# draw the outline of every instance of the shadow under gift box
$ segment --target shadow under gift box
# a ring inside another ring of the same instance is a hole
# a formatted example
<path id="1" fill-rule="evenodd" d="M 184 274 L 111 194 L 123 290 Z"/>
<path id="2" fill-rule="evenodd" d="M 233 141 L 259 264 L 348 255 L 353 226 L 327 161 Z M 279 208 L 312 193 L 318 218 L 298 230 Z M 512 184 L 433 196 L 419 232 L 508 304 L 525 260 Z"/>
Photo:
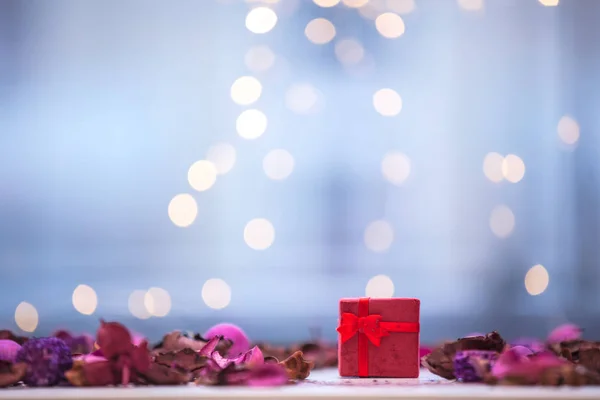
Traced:
<path id="1" fill-rule="evenodd" d="M 419 338 L 420 300 L 411 298 L 349 298 L 340 300 L 339 307 L 341 324 L 343 313 L 353 314 L 359 319 L 371 315 L 371 319 L 380 317 L 381 324 L 384 328 L 387 323 L 407 323 L 409 324 L 395 324 L 401 326 L 406 325 L 410 328 L 400 328 L 405 332 L 395 332 L 390 330 L 388 335 L 382 336 L 378 347 L 371 341 L 364 332 L 366 320 L 356 320 L 355 325 L 359 330 L 344 342 L 341 334 L 338 341 L 338 366 L 340 377 L 377 377 L 400 378 L 415 378 L 419 376 Z M 359 372 L 359 362 L 363 365 Z"/>

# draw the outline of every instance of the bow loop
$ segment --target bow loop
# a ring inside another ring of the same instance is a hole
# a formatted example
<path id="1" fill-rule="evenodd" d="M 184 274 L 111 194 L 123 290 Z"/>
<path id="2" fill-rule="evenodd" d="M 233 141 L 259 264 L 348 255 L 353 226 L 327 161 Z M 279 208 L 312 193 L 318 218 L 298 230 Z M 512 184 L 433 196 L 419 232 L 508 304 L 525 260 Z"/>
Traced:
<path id="1" fill-rule="evenodd" d="M 382 316 L 374 314 L 363 317 L 359 317 L 351 313 L 343 313 L 337 330 L 340 334 L 342 343 L 352 338 L 355 334 L 360 333 L 364 334 L 375 346 L 380 346 L 381 338 L 389 335 L 389 332 L 382 327 L 381 324 Z"/>

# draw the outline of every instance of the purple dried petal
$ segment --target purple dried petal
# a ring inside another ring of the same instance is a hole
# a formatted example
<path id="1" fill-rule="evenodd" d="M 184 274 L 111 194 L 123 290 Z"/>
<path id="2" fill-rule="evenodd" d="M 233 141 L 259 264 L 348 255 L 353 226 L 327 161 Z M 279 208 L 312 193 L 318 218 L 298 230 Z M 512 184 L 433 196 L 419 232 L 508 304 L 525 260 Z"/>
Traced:
<path id="1" fill-rule="evenodd" d="M 0 361 L 7 361 L 13 363 L 15 362 L 17 353 L 20 349 L 21 345 L 12 340 L 5 339 L 0 341 Z"/>
<path id="2" fill-rule="evenodd" d="M 552 331 L 549 335 L 547 341 L 552 344 L 567 341 L 571 341 L 576 340 L 581 338 L 582 334 L 582 329 L 578 326 L 574 324 L 563 324 Z"/>
<path id="3" fill-rule="evenodd" d="M 470 350 L 460 351 L 456 353 L 453 361 L 454 367 L 454 374 L 457 379 L 464 382 L 481 382 L 484 378 L 483 373 L 488 372 L 489 371 L 480 371 L 479 364 L 476 363 L 486 362 L 484 363 L 489 366 L 498 358 L 498 353 L 494 351 Z"/>
<path id="4" fill-rule="evenodd" d="M 72 367 L 72 362 L 71 354 L 70 350 L 64 341 L 58 338 L 52 337 L 48 338 L 31 339 L 24 344 L 18 352 L 16 357 L 16 361 L 28 364 L 27 372 L 24 379 L 25 383 L 31 386 L 49 386 L 58 384 L 64 377 L 64 372 Z"/>

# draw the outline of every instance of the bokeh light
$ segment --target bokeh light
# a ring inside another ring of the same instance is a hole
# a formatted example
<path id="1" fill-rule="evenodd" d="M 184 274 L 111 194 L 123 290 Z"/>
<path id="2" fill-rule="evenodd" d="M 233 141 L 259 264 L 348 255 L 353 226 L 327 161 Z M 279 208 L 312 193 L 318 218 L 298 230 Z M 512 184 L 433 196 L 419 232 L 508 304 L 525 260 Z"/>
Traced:
<path id="1" fill-rule="evenodd" d="M 249 247 L 255 250 L 264 250 L 268 248 L 273 244 L 275 237 L 275 230 L 271 222 L 263 218 L 256 218 L 247 223 L 244 229 L 244 240 Z"/>
<path id="2" fill-rule="evenodd" d="M 558 6 L 559 4 L 559 0 L 539 0 L 540 3 L 545 6 Z"/>
<path id="3" fill-rule="evenodd" d="M 276 13 L 271 8 L 265 7 L 258 7 L 249 11 L 246 17 L 245 23 L 248 30 L 253 33 L 258 34 L 264 34 L 270 31 L 274 28 L 276 24 L 278 19 Z"/>
<path id="4" fill-rule="evenodd" d="M 156 317 L 165 317 L 170 312 L 171 308 L 171 298 L 168 292 L 164 289 L 157 287 L 151 287 L 144 295 L 144 306 L 150 315 Z"/>
<path id="5" fill-rule="evenodd" d="M 580 134 L 580 130 L 579 125 L 574 119 L 569 116 L 563 116 L 559 121 L 557 128 L 558 136 L 562 142 L 568 145 L 574 145 L 579 140 Z"/>
<path id="6" fill-rule="evenodd" d="M 228 173 L 232 169 L 235 164 L 236 160 L 236 151 L 234 147 L 230 144 L 226 143 L 217 143 L 208 149 L 206 159 L 214 165 L 218 174 L 222 175 Z"/>
<path id="7" fill-rule="evenodd" d="M 397 92 L 392 89 L 388 88 L 384 88 L 375 92 L 373 96 L 373 105 L 376 111 L 380 114 L 384 116 L 390 117 L 395 116 L 399 114 L 402 108 L 402 100 L 400 96 Z"/>
<path id="8" fill-rule="evenodd" d="M 392 280 L 388 276 L 384 275 L 377 275 L 370 279 L 367 284 L 365 289 L 365 293 L 366 297 L 379 298 L 389 298 L 393 297 L 394 293 L 394 284 Z"/>
<path id="9" fill-rule="evenodd" d="M 333 7 L 340 3 L 340 0 L 313 0 L 315 4 L 319 6 L 324 8 L 328 8 Z"/>
<path id="10" fill-rule="evenodd" d="M 232 100 L 236 103 L 242 105 L 249 105 L 257 101 L 260 97 L 262 93 L 262 86 L 260 82 L 257 78 L 250 76 L 244 76 L 235 80 L 231 87 L 230 92 Z"/>
<path id="11" fill-rule="evenodd" d="M 146 290 L 134 290 L 130 295 L 128 299 L 128 308 L 131 314 L 135 317 L 139 319 L 147 319 L 151 317 L 151 314 L 147 308 L 145 302 Z"/>
<path id="12" fill-rule="evenodd" d="M 216 181 L 217 175 L 217 170 L 213 163 L 207 160 L 199 160 L 190 167 L 188 171 L 188 181 L 191 187 L 198 191 L 203 191 L 207 190 L 213 186 Z"/>
<path id="13" fill-rule="evenodd" d="M 403 35 L 405 31 L 405 26 L 404 22 L 400 16 L 394 13 L 388 12 L 389 13 L 384 13 L 378 16 L 375 21 L 377 31 L 384 37 L 391 39 L 397 38 Z"/>
<path id="14" fill-rule="evenodd" d="M 530 295 L 534 296 L 542 294 L 547 288 L 549 284 L 549 274 L 545 267 L 539 264 L 529 269 L 525 276 L 524 282 L 526 290 Z"/>
<path id="15" fill-rule="evenodd" d="M 487 178 L 491 181 L 496 183 L 501 182 L 504 178 L 504 174 L 502 168 L 504 157 L 498 153 L 492 152 L 486 155 L 484 159 L 483 168 L 484 173 Z"/>
<path id="16" fill-rule="evenodd" d="M 382 252 L 388 250 L 392 243 L 394 238 L 394 232 L 390 223 L 384 220 L 378 220 L 370 223 L 365 230 L 364 235 L 364 241 L 367 248 L 372 251 L 377 252 Z"/>
<path id="17" fill-rule="evenodd" d="M 402 153 L 397 151 L 391 151 L 384 156 L 381 165 L 381 171 L 384 177 L 391 183 L 398 186 L 404 183 L 409 176 L 411 171 L 410 159 Z"/>
<path id="18" fill-rule="evenodd" d="M 90 286 L 83 284 L 79 284 L 74 290 L 72 296 L 72 303 L 75 309 L 80 313 L 86 315 L 90 315 L 94 313 L 96 309 L 98 304 L 98 300 L 97 295 L 94 289 Z"/>
<path id="19" fill-rule="evenodd" d="M 247 68 L 253 72 L 257 73 L 264 72 L 268 70 L 274 65 L 276 57 L 272 50 L 268 46 L 264 45 L 261 45 L 250 48 L 246 53 L 244 58 L 244 62 Z"/>
<path id="20" fill-rule="evenodd" d="M 270 179 L 277 180 L 285 180 L 293 172 L 294 166 L 294 158 L 289 152 L 283 149 L 276 149 L 269 152 L 263 159 L 263 168 L 265 173 Z"/>
<path id="21" fill-rule="evenodd" d="M 189 194 L 179 194 L 174 196 L 170 202 L 168 208 L 168 214 L 171 221 L 178 227 L 186 227 L 191 225 L 194 221 L 196 219 L 198 210 L 196 200 Z"/>
<path id="22" fill-rule="evenodd" d="M 342 0 L 342 3 L 346 6 L 352 8 L 359 8 L 364 6 L 370 1 L 368 0 Z"/>
<path id="23" fill-rule="evenodd" d="M 223 280 L 214 278 L 206 281 L 202 288 L 202 298 L 204 302 L 209 308 L 216 309 L 222 309 L 228 306 L 231 300 L 231 287 Z"/>
<path id="24" fill-rule="evenodd" d="M 489 223 L 492 231 L 495 235 L 501 238 L 505 238 L 509 236 L 513 232 L 515 225 L 515 218 L 513 213 L 511 209 L 505 205 L 501 205 L 494 208 L 491 214 Z"/>
<path id="25" fill-rule="evenodd" d="M 251 140 L 259 137 L 265 133 L 268 124 L 266 115 L 261 111 L 254 109 L 250 109 L 242 112 L 238 117 L 236 121 L 236 129 L 238 133 L 242 138 Z"/>
<path id="26" fill-rule="evenodd" d="M 525 172 L 525 164 L 521 158 L 513 154 L 510 154 L 503 158 L 502 167 L 502 171 L 505 179 L 512 183 L 516 183 L 522 180 L 524 176 Z"/>
<path id="27" fill-rule="evenodd" d="M 357 40 L 353 39 L 344 39 L 336 42 L 334 51 L 337 59 L 344 65 L 354 65 L 359 63 L 363 58 L 365 53 L 363 47 Z"/>
<path id="28" fill-rule="evenodd" d="M 415 0 L 386 0 L 386 5 L 389 10 L 395 12 L 399 14 L 406 14 L 410 13 L 414 11 L 416 7 Z"/>
<path id="29" fill-rule="evenodd" d="M 311 84 L 293 84 L 287 91 L 285 97 L 285 104 L 288 109 L 298 114 L 309 114 L 317 111 L 318 107 L 317 106 L 320 98 L 320 94 Z"/>
<path id="30" fill-rule="evenodd" d="M 16 307 L 14 317 L 17 325 L 22 331 L 31 333 L 35 331 L 38 325 L 39 319 L 38 313 L 35 307 L 31 304 L 27 302 L 22 302 Z"/>
<path id="31" fill-rule="evenodd" d="M 483 9 L 484 4 L 483 0 L 457 0 L 459 6 L 465 10 L 472 11 L 480 10 Z"/>
<path id="32" fill-rule="evenodd" d="M 307 25 L 305 29 L 305 34 L 309 41 L 319 45 L 328 43 L 334 38 L 336 34 L 336 30 L 334 25 L 328 20 L 324 18 L 317 18 L 310 21 Z"/>

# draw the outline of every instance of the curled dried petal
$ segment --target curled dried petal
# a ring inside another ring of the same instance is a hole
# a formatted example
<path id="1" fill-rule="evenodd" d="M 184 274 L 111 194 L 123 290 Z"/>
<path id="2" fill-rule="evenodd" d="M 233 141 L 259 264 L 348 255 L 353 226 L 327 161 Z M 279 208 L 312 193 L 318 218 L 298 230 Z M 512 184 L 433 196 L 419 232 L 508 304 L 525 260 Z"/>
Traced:
<path id="1" fill-rule="evenodd" d="M 310 371 L 314 368 L 314 362 L 305 360 L 301 351 L 297 351 L 285 360 L 279 363 L 284 367 L 287 374 L 290 379 L 297 380 L 304 380 L 310 375 Z"/>

